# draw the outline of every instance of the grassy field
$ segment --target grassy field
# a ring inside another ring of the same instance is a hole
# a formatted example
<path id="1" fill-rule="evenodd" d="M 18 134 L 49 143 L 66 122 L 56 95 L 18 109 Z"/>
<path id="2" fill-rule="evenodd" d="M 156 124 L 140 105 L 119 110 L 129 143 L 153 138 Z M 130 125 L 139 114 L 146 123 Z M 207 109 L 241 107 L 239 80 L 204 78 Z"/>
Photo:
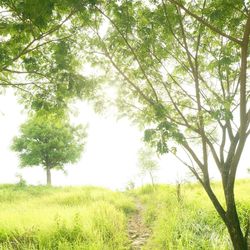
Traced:
<path id="1" fill-rule="evenodd" d="M 120 193 L 116 193 L 105 189 L 92 187 L 73 188 L 21 187 L 10 185 L 0 186 L 0 249 L 45 249 L 43 250 L 70 249 L 75 250 L 79 249 L 94 250 L 115 250 L 128 249 L 128 240 L 126 230 L 126 217 L 134 208 L 134 204 L 130 198 Z"/>
<path id="2" fill-rule="evenodd" d="M 225 228 L 199 184 L 186 184 L 181 186 L 181 202 L 177 200 L 176 190 L 175 186 L 159 185 L 154 189 L 149 185 L 126 193 L 114 192 L 106 189 L 94 187 L 66 187 L 62 188 L 37 186 L 0 185 L 0 250 L 23 249 L 66 250 L 70 249 L 75 250 L 81 249 L 88 250 L 123 250 L 130 249 L 127 228 L 128 217 L 135 211 L 135 200 L 140 201 L 144 207 L 142 217 L 146 225 L 151 229 L 152 233 L 143 249 L 148 250 L 224 250 L 232 249 L 228 235 Z M 237 182 L 236 193 L 241 219 L 245 226 L 250 210 L 250 180 L 242 180 Z M 214 189 L 220 196 L 221 192 L 219 184 L 214 184 Z"/>
<path id="3" fill-rule="evenodd" d="M 200 185 L 196 184 L 186 184 L 181 186 L 181 202 L 177 201 L 176 186 L 171 186 L 161 185 L 157 186 L 155 190 L 150 186 L 145 186 L 135 191 L 136 194 L 144 204 L 145 208 L 143 215 L 145 222 L 152 230 L 152 235 L 146 245 L 143 249 L 148 250 L 224 250 L 233 249 L 226 229 Z M 245 228 L 250 214 L 250 180 L 241 180 L 236 182 L 236 194 L 241 220 Z M 214 184 L 213 188 L 222 201 L 222 191 L 219 184 Z"/>

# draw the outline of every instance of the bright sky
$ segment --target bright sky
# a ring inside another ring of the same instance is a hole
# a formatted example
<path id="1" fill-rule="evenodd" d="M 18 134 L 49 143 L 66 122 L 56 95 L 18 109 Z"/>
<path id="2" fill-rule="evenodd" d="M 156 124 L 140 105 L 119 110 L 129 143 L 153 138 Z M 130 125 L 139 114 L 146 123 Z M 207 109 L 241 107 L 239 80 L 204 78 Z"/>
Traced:
<path id="1" fill-rule="evenodd" d="M 66 175 L 59 171 L 52 171 L 52 181 L 54 185 L 95 185 L 102 186 L 114 189 L 124 189 L 129 181 L 132 180 L 138 185 L 150 181 L 146 178 L 142 179 L 138 177 L 137 158 L 137 151 L 143 145 L 141 139 L 144 131 L 140 131 L 126 119 L 118 120 L 113 116 L 107 115 L 102 116 L 95 114 L 93 110 L 88 104 L 82 102 L 78 102 L 74 105 L 79 111 L 79 115 L 75 119 L 77 123 L 88 124 L 88 137 L 86 147 L 79 162 L 75 164 L 66 167 L 68 174 Z M 18 168 L 18 158 L 15 152 L 10 151 L 11 142 L 14 136 L 18 134 L 18 130 L 21 123 L 25 121 L 26 117 L 22 110 L 22 106 L 18 104 L 16 98 L 10 90 L 5 95 L 1 95 L 0 102 L 0 130 L 2 134 L 0 144 L 0 165 L 2 170 L 0 176 L 0 183 L 13 183 L 17 182 L 16 174 L 21 173 L 26 181 L 30 184 L 44 184 L 46 180 L 44 171 L 40 167 L 28 168 L 22 169 Z M 161 183 L 174 182 L 178 179 L 183 179 L 187 174 L 180 162 L 175 159 L 170 155 L 166 155 L 159 160 L 160 165 L 160 169 L 156 174 L 157 181 Z M 245 152 L 239 171 L 239 177 L 246 176 L 246 168 L 250 166 L 249 162 L 249 158 Z M 216 171 L 212 172 L 216 177 Z"/>

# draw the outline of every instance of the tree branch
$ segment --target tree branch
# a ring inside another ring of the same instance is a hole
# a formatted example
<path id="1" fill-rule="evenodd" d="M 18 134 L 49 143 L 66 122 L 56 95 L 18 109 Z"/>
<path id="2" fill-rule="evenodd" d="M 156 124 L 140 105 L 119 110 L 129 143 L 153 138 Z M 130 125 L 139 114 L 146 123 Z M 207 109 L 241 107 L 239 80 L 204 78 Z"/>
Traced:
<path id="1" fill-rule="evenodd" d="M 214 32 L 222 36 L 227 38 L 232 41 L 240 45 L 240 46 L 242 45 L 242 41 L 225 33 L 212 25 L 202 18 L 189 10 L 185 7 L 184 8 L 183 4 L 178 1 L 174 0 L 169 0 L 170 2 L 179 7 L 186 12 L 186 13 L 194 18 L 205 26 L 209 28 Z"/>
<path id="2" fill-rule="evenodd" d="M 120 35 L 130 50 L 139 66 L 142 73 L 145 78 L 145 79 L 153 92 L 154 96 L 157 102 L 159 100 L 156 91 L 153 86 L 146 73 L 135 51 L 128 41 L 127 39 L 122 33 L 119 28 L 113 20 L 108 16 L 99 8 L 96 6 L 95 6 L 96 8 L 104 17 L 108 19 Z"/>

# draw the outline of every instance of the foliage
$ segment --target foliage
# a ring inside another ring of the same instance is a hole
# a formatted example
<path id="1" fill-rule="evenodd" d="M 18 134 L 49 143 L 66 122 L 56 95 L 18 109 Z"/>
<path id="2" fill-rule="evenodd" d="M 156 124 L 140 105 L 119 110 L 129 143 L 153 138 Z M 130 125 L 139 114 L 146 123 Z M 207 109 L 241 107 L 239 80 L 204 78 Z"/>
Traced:
<path id="1" fill-rule="evenodd" d="M 17 173 L 16 176 L 18 178 L 18 182 L 17 185 L 21 187 L 26 186 L 27 185 L 26 181 L 20 173 Z"/>
<path id="2" fill-rule="evenodd" d="M 133 190 L 134 190 L 135 186 L 135 182 L 132 180 L 128 181 L 128 182 L 126 186 L 126 191 Z"/>
<path id="3" fill-rule="evenodd" d="M 15 151 L 19 153 L 20 163 L 20 167 L 35 166 L 41 165 L 46 169 L 52 169 L 63 170 L 66 163 L 75 163 L 79 158 L 84 146 L 83 142 L 86 136 L 85 129 L 81 126 L 75 126 L 70 125 L 65 116 L 59 118 L 58 114 L 45 112 L 41 115 L 42 110 L 40 113 L 33 116 L 21 126 L 21 135 L 14 138 L 12 148 Z"/>
<path id="4" fill-rule="evenodd" d="M 138 151 L 138 165 L 142 172 L 147 171 L 153 171 L 158 169 L 158 165 L 155 158 L 155 152 L 151 150 L 153 149 L 146 147 L 148 148 L 143 148 Z"/>
<path id="5" fill-rule="evenodd" d="M 149 174 L 153 185 L 154 185 L 154 178 L 153 173 L 158 170 L 159 166 L 155 158 L 155 152 L 149 147 L 144 147 L 146 148 L 141 148 L 138 152 L 138 164 L 137 162 L 140 171 L 140 175 L 144 175 Z"/>
<path id="6" fill-rule="evenodd" d="M 94 4 L 98 1 L 88 0 L 84 1 L 74 0 L 46 0 L 42 1 L 36 0 L 26 0 L 24 1 L 0 0 L 0 25 L 1 29 L 0 46 L 0 86 L 5 87 L 12 87 L 16 89 L 21 101 L 27 108 L 31 108 L 36 110 L 40 108 L 63 107 L 67 106 L 67 101 L 75 96 L 87 99 L 93 97 L 97 86 L 94 80 L 83 75 L 80 71 L 82 67 L 80 63 L 81 57 L 77 52 L 79 48 L 77 46 L 77 31 L 82 27 L 87 26 L 91 20 L 91 15 Z M 80 16 L 83 23 L 77 22 Z"/>

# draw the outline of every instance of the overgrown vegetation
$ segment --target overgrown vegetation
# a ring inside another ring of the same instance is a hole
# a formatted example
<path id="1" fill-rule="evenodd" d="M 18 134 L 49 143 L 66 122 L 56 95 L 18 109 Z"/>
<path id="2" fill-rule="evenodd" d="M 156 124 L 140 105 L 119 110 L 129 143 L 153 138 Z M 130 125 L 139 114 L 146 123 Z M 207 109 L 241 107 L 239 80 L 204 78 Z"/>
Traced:
<path id="1" fill-rule="evenodd" d="M 134 204 L 130 198 L 120 193 L 116 193 L 102 188 L 86 187 L 67 187 L 63 188 L 41 187 L 43 186 L 33 187 L 29 186 L 23 187 L 12 185 L 2 185 L 0 188 L 0 207 L 1 211 L 0 216 L 0 249 L 4 250 L 19 249 L 42 249 L 51 250 L 61 249 L 108 250 L 115 250 L 128 249 L 128 240 L 126 230 L 126 217 L 134 208 Z"/>
<path id="2" fill-rule="evenodd" d="M 142 201 L 145 207 L 144 218 L 145 222 L 152 230 L 152 235 L 147 244 L 143 249 L 147 250 L 151 249 L 164 250 L 170 250 L 174 249 L 183 250 L 195 250 L 199 249 L 214 250 L 228 250 L 233 248 L 225 226 L 221 221 L 218 215 L 209 200 L 203 189 L 197 184 L 183 184 L 182 193 L 182 199 L 180 203 L 178 200 L 176 187 L 171 185 L 157 185 L 154 190 L 150 184 L 135 191 L 136 196 Z M 249 180 L 241 180 L 236 183 L 236 191 L 238 199 L 238 208 L 244 230 L 247 224 L 247 220 L 249 219 L 250 203 L 249 185 Z M 213 187 L 217 195 L 222 199 L 223 195 L 222 190 L 218 183 L 212 183 Z"/>
<path id="3" fill-rule="evenodd" d="M 147 185 L 126 193 L 114 192 L 106 189 L 95 187 L 63 187 L 4 185 L 0 186 L 0 249 L 6 250 L 19 249 L 44 249 L 53 250 L 57 249 L 112 250 L 123 250 L 130 249 L 127 228 L 128 219 L 135 210 L 134 200 L 138 199 L 144 206 L 143 219 L 152 232 L 151 235 L 143 250 L 170 250 L 174 249 L 183 250 L 195 250 L 199 249 L 210 250 L 232 250 L 232 244 L 226 229 L 202 188 L 197 184 L 183 184 L 181 196 L 182 200 L 178 200 L 176 186 L 172 185 Z M 241 180 L 236 183 L 236 189 L 239 214 L 244 230 L 247 225 L 250 209 L 249 180 Z M 224 204 L 223 195 L 219 183 L 212 183 L 213 189 Z"/>

